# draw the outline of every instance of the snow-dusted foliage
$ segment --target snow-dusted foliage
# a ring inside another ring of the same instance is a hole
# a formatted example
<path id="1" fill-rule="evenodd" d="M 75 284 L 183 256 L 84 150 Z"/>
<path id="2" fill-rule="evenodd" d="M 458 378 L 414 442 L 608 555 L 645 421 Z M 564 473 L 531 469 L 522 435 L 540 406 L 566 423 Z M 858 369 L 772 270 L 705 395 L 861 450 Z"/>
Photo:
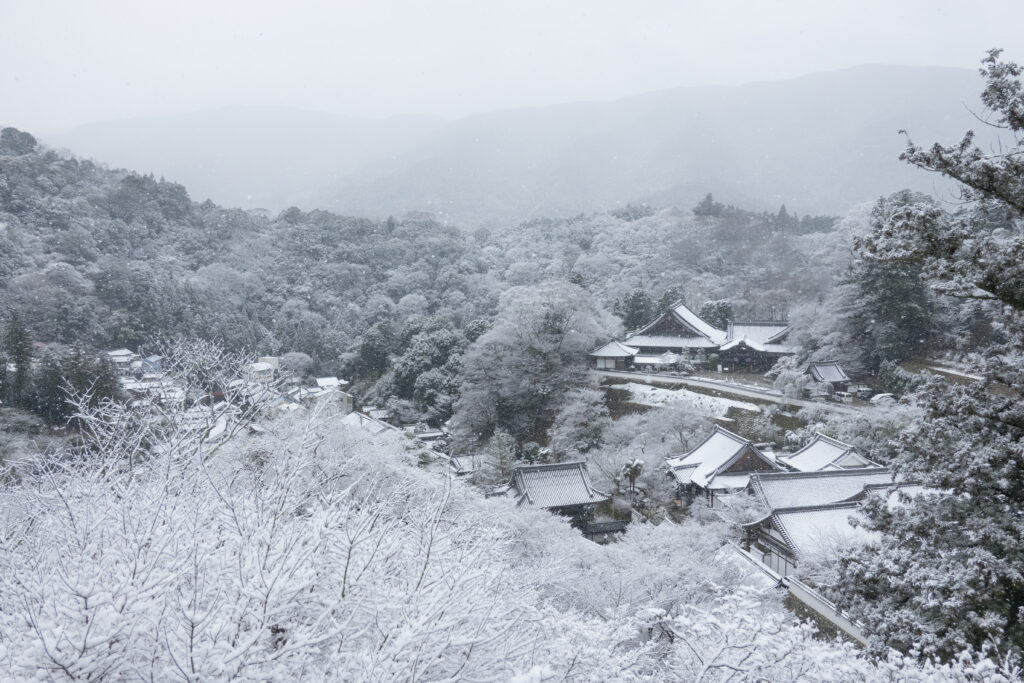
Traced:
<path id="1" fill-rule="evenodd" d="M 501 295 L 498 315 L 491 328 L 469 347 L 463 358 L 463 381 L 453 423 L 458 433 L 468 440 L 486 439 L 496 428 L 504 428 L 520 441 L 534 437 L 544 421 L 550 421 L 563 396 L 581 380 L 586 371 L 586 354 L 600 342 L 620 331 L 619 323 L 586 290 L 566 282 L 549 281 L 535 286 L 513 287 Z"/>
<path id="2" fill-rule="evenodd" d="M 8 679 L 307 680 L 725 680 L 732 673 L 741 678 L 874 680 L 881 671 L 845 646 L 809 639 L 809 630 L 782 609 L 773 590 L 739 591 L 745 576 L 729 563 L 711 562 L 725 531 L 716 525 L 638 525 L 621 543 L 602 548 L 585 540 L 563 520 L 542 511 L 516 508 L 506 499 L 488 499 L 442 470 L 417 467 L 419 448 L 396 431 L 374 435 L 316 414 L 283 418 L 250 433 L 243 420 L 215 441 L 208 430 L 177 429 L 170 411 L 156 423 L 137 420 L 109 405 L 80 417 L 91 426 L 88 447 L 53 454 L 19 482 L 0 491 L 0 677 Z"/>
<path id="3" fill-rule="evenodd" d="M 999 62 L 997 50 L 983 61 L 987 87 L 983 94 L 988 119 L 1010 136 L 1010 145 L 995 155 L 974 147 L 970 133 L 955 147 L 934 146 L 928 151 L 909 143 L 904 158 L 915 165 L 941 172 L 965 184 L 964 203 L 952 214 L 933 206 L 908 205 L 893 213 L 860 241 L 860 250 L 874 260 L 918 265 L 934 289 L 952 297 L 984 301 L 998 334 L 966 360 L 981 381 L 962 384 L 931 377 L 912 396 L 925 414 L 894 441 L 896 468 L 931 490 L 908 501 L 872 500 L 867 507 L 873 529 L 883 532 L 882 540 L 868 551 L 851 555 L 842 567 L 837 599 L 864 621 L 878 650 L 888 647 L 951 658 L 966 648 L 994 647 L 1019 654 L 1024 647 L 1024 485 L 1024 276 L 1021 269 L 1024 241 L 1024 175 L 1020 164 L 1024 143 L 1024 92 L 1019 65 Z"/>

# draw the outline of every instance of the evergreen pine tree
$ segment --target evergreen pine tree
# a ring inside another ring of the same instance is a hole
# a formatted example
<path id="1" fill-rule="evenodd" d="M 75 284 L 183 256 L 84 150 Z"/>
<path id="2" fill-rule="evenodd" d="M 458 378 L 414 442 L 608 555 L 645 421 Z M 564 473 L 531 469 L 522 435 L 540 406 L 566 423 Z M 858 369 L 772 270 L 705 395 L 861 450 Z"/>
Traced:
<path id="1" fill-rule="evenodd" d="M 635 330 L 650 322 L 653 314 L 653 302 L 647 292 L 641 288 L 636 288 L 622 299 L 615 311 L 623 320 L 625 330 Z"/>

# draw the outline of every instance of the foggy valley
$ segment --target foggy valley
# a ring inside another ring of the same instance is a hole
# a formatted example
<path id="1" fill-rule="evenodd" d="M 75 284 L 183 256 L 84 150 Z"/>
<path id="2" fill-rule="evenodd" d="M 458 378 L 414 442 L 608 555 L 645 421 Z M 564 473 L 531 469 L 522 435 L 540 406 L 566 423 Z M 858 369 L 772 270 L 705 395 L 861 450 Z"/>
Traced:
<path id="1" fill-rule="evenodd" d="M 676 681 L 1019 681 L 1024 637 L 1024 55 L 1018 46 L 1022 7 L 1007 0 L 974 7 L 951 2 L 751 4 L 587 1 L 500 3 L 184 3 L 172 10 L 128 2 L 31 4 L 0 0 L 0 680 Z"/>

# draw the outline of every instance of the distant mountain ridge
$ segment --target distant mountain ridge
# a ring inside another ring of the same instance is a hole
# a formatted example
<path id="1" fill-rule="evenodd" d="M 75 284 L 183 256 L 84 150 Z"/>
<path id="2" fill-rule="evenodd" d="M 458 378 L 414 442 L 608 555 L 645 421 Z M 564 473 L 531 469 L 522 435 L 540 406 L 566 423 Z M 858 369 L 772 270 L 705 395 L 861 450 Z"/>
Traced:
<path id="1" fill-rule="evenodd" d="M 949 188 L 933 176 L 902 164 L 897 158 L 905 143 L 896 131 L 906 128 L 918 142 L 957 141 L 965 129 L 979 126 L 968 110 L 978 110 L 979 77 L 969 69 L 870 65 L 780 81 L 724 86 L 677 88 L 611 101 L 496 111 L 450 122 L 428 117 L 368 120 L 275 107 L 234 107 L 179 116 L 89 125 L 45 141 L 111 164 L 155 173 L 185 184 L 199 201 L 207 196 L 222 204 L 277 210 L 294 205 L 374 218 L 426 210 L 463 227 L 507 225 L 540 216 L 560 217 L 638 202 L 689 207 L 709 191 L 719 200 L 753 209 L 776 209 L 781 203 L 800 213 L 842 213 L 851 206 L 903 187 L 929 192 Z"/>

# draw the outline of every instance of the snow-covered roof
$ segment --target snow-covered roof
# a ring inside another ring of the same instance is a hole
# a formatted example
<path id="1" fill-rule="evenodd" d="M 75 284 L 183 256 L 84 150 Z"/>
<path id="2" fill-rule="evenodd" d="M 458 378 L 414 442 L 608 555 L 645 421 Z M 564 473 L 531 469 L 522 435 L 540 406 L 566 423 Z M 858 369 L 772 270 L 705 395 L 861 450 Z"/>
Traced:
<path id="1" fill-rule="evenodd" d="M 666 461 L 676 463 L 675 467 L 670 466 L 674 477 L 681 484 L 692 483 L 703 488 L 721 488 L 711 484 L 711 480 L 716 478 L 719 472 L 727 468 L 748 449 L 761 458 L 768 464 L 775 468 L 774 462 L 765 456 L 747 440 L 721 427 L 716 425 L 711 434 L 693 450 L 681 459 Z"/>
<path id="2" fill-rule="evenodd" d="M 730 540 L 717 551 L 714 557 L 716 564 L 732 568 L 738 571 L 737 582 L 742 585 L 761 590 L 769 590 L 777 587 L 782 577 L 766 566 L 756 558 Z"/>
<path id="3" fill-rule="evenodd" d="M 610 499 L 609 496 L 593 488 L 588 475 L 586 462 L 581 461 L 564 463 L 520 466 L 515 468 L 510 486 L 519 504 L 530 504 L 545 508 L 552 508 L 599 503 Z"/>
<path id="4" fill-rule="evenodd" d="M 750 479 L 750 473 L 743 474 L 720 474 L 712 478 L 706 487 L 715 490 L 737 490 L 746 488 Z"/>
<path id="5" fill-rule="evenodd" d="M 686 337 L 659 335 L 647 335 L 638 333 L 629 337 L 624 341 L 629 345 L 642 348 L 647 347 L 675 349 L 704 348 L 715 348 L 718 344 L 702 336 Z"/>
<path id="6" fill-rule="evenodd" d="M 614 340 L 589 353 L 592 357 L 602 357 L 623 358 L 633 356 L 638 353 L 639 349 L 628 346 L 618 341 Z"/>
<path id="7" fill-rule="evenodd" d="M 378 434 L 387 431 L 398 431 L 398 429 L 387 423 L 364 414 L 356 412 L 350 412 L 341 419 L 342 424 L 352 427 L 356 427 L 370 434 Z"/>
<path id="8" fill-rule="evenodd" d="M 817 432 L 812 440 L 801 449 L 790 455 L 778 457 L 779 461 L 788 467 L 801 472 L 854 468 L 877 467 L 878 465 L 860 455 L 853 446 L 831 438 Z"/>
<path id="9" fill-rule="evenodd" d="M 791 550 L 797 555 L 818 551 L 832 552 L 838 545 L 845 545 L 851 542 L 869 542 L 875 535 L 861 526 L 854 527 L 849 519 L 856 516 L 859 505 L 854 503 L 828 505 L 799 507 L 777 510 L 770 515 L 772 526 L 780 533 Z"/>
<path id="10" fill-rule="evenodd" d="M 690 326 L 716 344 L 722 344 L 726 339 L 728 333 L 715 327 L 705 321 L 695 312 L 688 307 L 681 300 L 672 306 L 672 311 L 678 319 Z"/>
<path id="11" fill-rule="evenodd" d="M 762 352 L 766 352 L 766 345 L 759 342 L 742 337 L 740 338 L 732 339 L 721 345 L 720 350 L 725 351 L 730 350 L 739 346 L 744 345 L 754 350 Z"/>
<path id="12" fill-rule="evenodd" d="M 708 348 L 717 346 L 725 341 L 727 333 L 714 327 L 705 321 L 682 302 L 678 301 L 667 311 L 629 337 L 626 342 L 632 345 L 665 347 L 670 348 Z M 644 334 L 665 320 L 668 315 L 685 330 L 692 332 L 694 336 L 652 335 Z"/>
<path id="13" fill-rule="evenodd" d="M 813 362 L 809 364 L 807 371 L 817 382 L 849 382 L 850 380 L 837 361 L 822 361 L 820 362 Z"/>
<path id="14" fill-rule="evenodd" d="M 125 348 L 116 350 L 108 351 L 106 353 L 110 358 L 116 362 L 128 362 L 137 354 Z"/>
<path id="15" fill-rule="evenodd" d="M 750 321 L 729 323 L 727 334 L 729 340 L 745 339 L 750 343 L 763 345 L 779 341 L 790 331 L 790 323 L 782 321 Z"/>
<path id="16" fill-rule="evenodd" d="M 321 377 L 316 379 L 316 383 L 318 387 L 323 388 L 327 388 L 338 387 L 341 385 L 341 381 L 336 377 Z"/>
<path id="17" fill-rule="evenodd" d="M 819 472 L 776 472 L 754 473 L 751 478 L 751 487 L 767 510 L 807 506 L 815 506 L 847 501 L 863 492 L 866 486 L 893 484 L 891 472 L 887 468 L 874 467 L 851 470 L 839 470 Z"/>
<path id="18" fill-rule="evenodd" d="M 794 345 L 784 344 L 770 343 L 764 345 L 764 350 L 766 353 L 787 354 L 795 353 L 797 349 Z"/>
<path id="19" fill-rule="evenodd" d="M 719 348 L 724 352 L 742 345 L 759 352 L 768 353 L 791 353 L 793 349 L 789 345 L 777 343 L 787 335 L 791 327 L 788 323 L 779 321 L 766 321 L 760 322 L 755 321 L 751 322 L 743 322 L 729 323 L 726 340 Z"/>

